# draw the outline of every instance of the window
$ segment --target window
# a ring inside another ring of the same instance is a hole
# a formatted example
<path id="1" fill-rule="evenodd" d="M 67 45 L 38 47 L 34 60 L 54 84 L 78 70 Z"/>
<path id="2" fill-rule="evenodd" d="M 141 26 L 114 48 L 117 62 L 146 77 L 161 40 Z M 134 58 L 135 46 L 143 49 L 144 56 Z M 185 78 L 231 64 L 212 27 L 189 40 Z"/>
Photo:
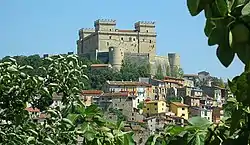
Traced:
<path id="1" fill-rule="evenodd" d="M 154 109 L 157 110 L 157 108 Z"/>
<path id="2" fill-rule="evenodd" d="M 154 103 L 154 105 L 157 105 L 157 103 Z"/>
<path id="3" fill-rule="evenodd" d="M 134 118 L 131 119 L 134 120 Z"/>
<path id="4" fill-rule="evenodd" d="M 133 38 L 133 41 L 135 41 L 135 38 Z"/>
<path id="5" fill-rule="evenodd" d="M 146 109 L 149 110 L 149 108 Z"/>
<path id="6" fill-rule="evenodd" d="M 129 41 L 132 41 L 132 39 L 133 38 L 129 37 Z"/>
<path id="7" fill-rule="evenodd" d="M 139 104 L 139 99 L 137 99 L 138 101 Z"/>
<path id="8" fill-rule="evenodd" d="M 104 100 L 104 98 L 101 99 Z"/>
<path id="9" fill-rule="evenodd" d="M 112 39 L 112 36 L 109 36 L 109 39 Z"/>
<path id="10" fill-rule="evenodd" d="M 109 46 L 109 42 L 107 42 L 107 46 Z"/>
<path id="11" fill-rule="evenodd" d="M 121 103 L 121 99 L 120 97 L 120 101 Z"/>
<path id="12" fill-rule="evenodd" d="M 148 30 L 145 31 L 148 32 Z"/>
<path id="13" fill-rule="evenodd" d="M 185 114 L 182 114 L 182 116 L 185 116 Z"/>
<path id="14" fill-rule="evenodd" d="M 121 37 L 121 40 L 123 40 L 123 37 Z"/>
<path id="15" fill-rule="evenodd" d="M 149 43 L 153 42 L 151 41 L 150 39 Z"/>
<path id="16" fill-rule="evenodd" d="M 162 103 L 162 106 L 164 106 L 164 103 Z"/>
<path id="17" fill-rule="evenodd" d="M 161 109 L 164 110 L 164 108 Z"/>
<path id="18" fill-rule="evenodd" d="M 112 29 L 109 30 L 112 31 Z"/>
<path id="19" fill-rule="evenodd" d="M 132 116 L 134 116 L 134 113 L 132 113 Z"/>
<path id="20" fill-rule="evenodd" d="M 182 108 L 182 110 L 185 110 L 185 108 Z"/>

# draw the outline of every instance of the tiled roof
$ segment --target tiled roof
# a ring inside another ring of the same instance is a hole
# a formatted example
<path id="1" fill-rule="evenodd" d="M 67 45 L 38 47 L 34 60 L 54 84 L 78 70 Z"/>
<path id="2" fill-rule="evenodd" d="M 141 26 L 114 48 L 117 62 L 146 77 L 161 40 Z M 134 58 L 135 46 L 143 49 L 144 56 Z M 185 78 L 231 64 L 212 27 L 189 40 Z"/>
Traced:
<path id="1" fill-rule="evenodd" d="M 103 91 L 99 90 L 83 90 L 82 93 L 82 95 L 91 95 L 91 94 L 95 95 L 99 95 L 103 93 Z"/>
<path id="2" fill-rule="evenodd" d="M 180 78 L 171 77 L 169 76 L 165 76 L 164 80 L 165 79 L 166 81 L 166 79 L 179 80 L 184 81 L 184 79 Z"/>
<path id="3" fill-rule="evenodd" d="M 29 107 L 24 109 L 27 110 L 29 112 L 40 112 L 40 109 L 36 108 Z"/>
<path id="4" fill-rule="evenodd" d="M 186 107 L 190 106 L 179 102 L 172 102 L 170 103 L 176 105 L 174 106 L 182 107 Z"/>
<path id="5" fill-rule="evenodd" d="M 101 96 L 107 97 L 118 96 L 125 96 L 125 97 L 129 96 L 129 93 L 127 92 L 116 92 L 112 93 L 105 93 Z"/>
<path id="6" fill-rule="evenodd" d="M 108 81 L 106 82 L 110 85 L 117 86 L 146 86 L 149 87 L 153 85 L 144 82 L 140 82 L 130 81 Z"/>

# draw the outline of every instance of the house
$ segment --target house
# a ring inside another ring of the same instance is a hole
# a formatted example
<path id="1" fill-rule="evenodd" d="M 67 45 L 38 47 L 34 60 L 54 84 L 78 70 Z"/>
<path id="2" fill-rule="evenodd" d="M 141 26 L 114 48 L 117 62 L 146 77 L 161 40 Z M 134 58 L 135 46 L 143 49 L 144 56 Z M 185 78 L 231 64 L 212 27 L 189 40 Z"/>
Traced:
<path id="1" fill-rule="evenodd" d="M 187 96 L 185 97 L 184 98 L 184 103 L 190 106 L 200 106 L 200 101 L 201 97 Z"/>
<path id="2" fill-rule="evenodd" d="M 138 109 L 135 108 L 138 106 L 135 106 L 137 98 L 136 96 L 131 95 L 127 92 L 116 92 L 112 93 L 105 93 L 97 97 L 94 97 L 93 99 L 93 103 L 97 104 L 98 106 L 106 112 L 107 112 L 107 116 L 112 120 L 116 120 L 116 115 L 111 111 L 115 109 L 120 111 L 127 119 L 127 121 L 141 121 L 143 120 L 143 116 L 139 113 L 138 114 Z"/>
<path id="3" fill-rule="evenodd" d="M 198 116 L 202 118 L 205 118 L 211 122 L 212 122 L 212 109 L 208 108 L 196 107 L 190 107 L 189 109 L 190 115 L 191 117 Z"/>
<path id="4" fill-rule="evenodd" d="M 93 101 L 93 97 L 99 96 L 103 94 L 103 91 L 99 90 L 83 90 L 81 93 L 82 99 L 84 103 L 86 106 L 90 106 L 91 105 Z"/>
<path id="5" fill-rule="evenodd" d="M 150 116 L 162 113 L 166 113 L 168 109 L 166 102 L 161 100 L 155 100 L 153 101 L 148 101 L 144 103 L 143 113 L 145 117 L 146 116 L 149 117 Z"/>
<path id="6" fill-rule="evenodd" d="M 212 110 L 213 108 L 212 119 L 213 123 L 214 123 L 218 124 L 223 117 L 224 113 L 224 112 L 222 108 L 223 107 L 213 107 Z"/>
<path id="7" fill-rule="evenodd" d="M 168 87 L 164 81 L 162 80 L 155 79 L 151 78 L 139 78 L 139 82 L 143 82 L 148 83 L 152 85 L 152 93 L 151 97 L 152 95 L 151 99 L 156 100 L 164 100 L 166 97 L 166 95 Z"/>
<path id="8" fill-rule="evenodd" d="M 191 91 L 191 96 L 197 97 L 201 97 L 203 94 L 203 90 L 199 88 L 192 88 Z"/>
<path id="9" fill-rule="evenodd" d="M 217 101 L 213 102 L 216 103 L 213 105 L 218 106 L 222 106 L 223 102 L 224 104 L 225 99 L 225 95 L 223 96 L 224 98 L 222 98 L 222 90 L 225 90 L 222 88 L 213 86 L 213 87 L 206 86 L 202 86 L 201 88 L 205 94 L 209 96 L 210 97 L 211 97 Z"/>
<path id="10" fill-rule="evenodd" d="M 136 100 L 134 105 L 134 109 L 135 107 L 136 109 L 139 104 L 141 102 L 145 100 L 145 98 L 150 97 L 148 96 L 152 95 L 152 85 L 144 82 L 128 81 L 107 81 L 104 85 L 104 92 L 108 92 L 112 93 L 117 92 L 127 92 L 131 95 L 136 96 Z"/>
<path id="11" fill-rule="evenodd" d="M 203 71 L 202 71 L 198 73 L 198 76 L 201 81 L 205 81 L 209 79 L 211 77 L 209 72 Z"/>
<path id="12" fill-rule="evenodd" d="M 184 78 L 184 85 L 182 86 L 187 87 L 194 87 L 195 85 L 194 86 L 194 81 L 192 80 L 190 80 L 186 78 Z"/>
<path id="13" fill-rule="evenodd" d="M 165 82 L 165 83 L 168 87 L 169 88 L 173 87 L 178 88 L 179 88 L 183 87 L 184 83 L 184 79 L 177 78 L 166 76 L 163 81 Z"/>
<path id="14" fill-rule="evenodd" d="M 176 114 L 176 116 L 181 117 L 187 120 L 188 120 L 189 116 L 188 108 L 189 106 L 185 104 L 177 102 L 171 102 L 170 105 L 170 111 Z"/>
<path id="15" fill-rule="evenodd" d="M 184 74 L 183 76 L 184 80 L 188 80 L 192 81 L 194 84 L 194 86 L 198 86 L 199 84 L 198 85 L 199 79 L 199 78 L 197 74 Z M 185 85 L 185 81 L 184 82 L 184 87 Z"/>
<path id="16" fill-rule="evenodd" d="M 177 88 L 177 96 L 185 98 L 187 96 L 191 96 L 191 92 L 192 88 L 188 87 L 184 87 L 182 88 Z"/>

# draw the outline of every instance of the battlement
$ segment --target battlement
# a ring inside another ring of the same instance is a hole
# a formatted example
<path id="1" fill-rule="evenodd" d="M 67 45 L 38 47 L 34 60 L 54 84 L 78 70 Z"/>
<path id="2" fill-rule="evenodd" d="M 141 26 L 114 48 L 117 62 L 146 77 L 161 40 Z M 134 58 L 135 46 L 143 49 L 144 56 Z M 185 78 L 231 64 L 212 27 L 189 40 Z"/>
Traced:
<path id="1" fill-rule="evenodd" d="M 84 28 L 80 29 L 80 32 L 94 32 L 96 30 L 93 28 Z"/>
<path id="2" fill-rule="evenodd" d="M 135 27 L 142 26 L 148 26 L 146 27 L 150 26 L 155 27 L 155 22 L 153 21 L 139 21 L 135 23 Z"/>
<path id="3" fill-rule="evenodd" d="M 116 20 L 110 19 L 99 19 L 95 21 L 94 24 L 95 26 L 99 24 L 113 25 L 116 25 Z"/>

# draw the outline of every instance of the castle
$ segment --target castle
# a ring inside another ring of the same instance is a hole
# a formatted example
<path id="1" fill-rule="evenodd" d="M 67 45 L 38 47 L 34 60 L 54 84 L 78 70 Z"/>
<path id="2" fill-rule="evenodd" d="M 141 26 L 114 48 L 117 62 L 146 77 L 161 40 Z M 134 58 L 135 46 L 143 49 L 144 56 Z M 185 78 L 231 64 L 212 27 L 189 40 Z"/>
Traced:
<path id="1" fill-rule="evenodd" d="M 180 67 L 180 56 L 175 53 L 169 53 L 168 56 L 156 56 L 156 39 L 155 22 L 151 22 L 139 21 L 134 24 L 135 30 L 121 30 L 116 28 L 116 20 L 99 19 L 94 22 L 94 28 L 85 28 L 79 30 L 79 38 L 77 41 L 77 54 L 86 56 L 90 59 L 99 59 L 106 63 L 110 63 L 114 68 L 119 70 L 121 68 L 122 60 L 130 60 L 134 62 L 145 62 L 151 64 L 151 70 L 152 74 L 156 73 L 157 66 L 161 65 L 163 71 L 165 71 L 168 66 L 171 70 L 175 67 Z"/>

